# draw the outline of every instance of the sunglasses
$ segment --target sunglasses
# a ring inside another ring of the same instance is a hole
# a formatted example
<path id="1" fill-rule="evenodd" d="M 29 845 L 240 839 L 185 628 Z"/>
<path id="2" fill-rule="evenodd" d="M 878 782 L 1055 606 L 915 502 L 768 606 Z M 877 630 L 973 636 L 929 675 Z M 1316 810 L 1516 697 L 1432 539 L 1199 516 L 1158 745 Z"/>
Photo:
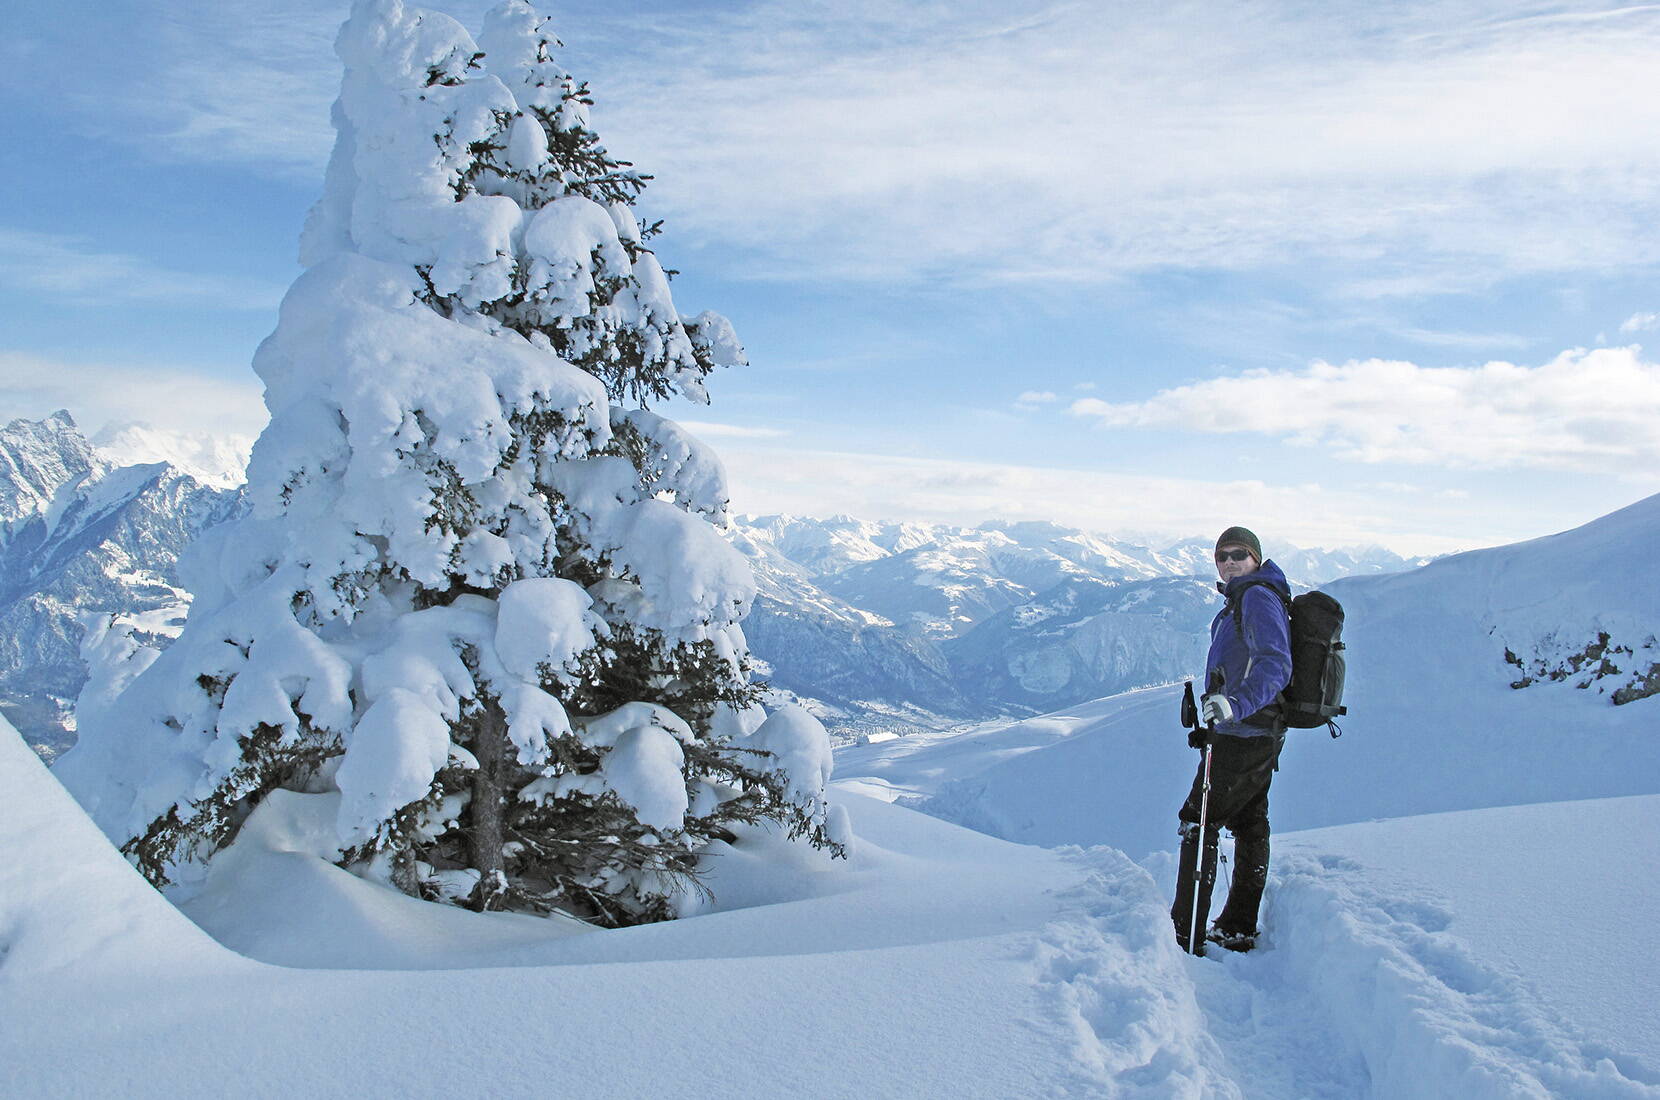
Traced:
<path id="1" fill-rule="evenodd" d="M 1216 551 L 1215 556 L 1216 562 L 1221 563 L 1227 561 L 1243 562 L 1252 556 L 1251 551 L 1244 549 L 1235 549 L 1224 551 Z"/>

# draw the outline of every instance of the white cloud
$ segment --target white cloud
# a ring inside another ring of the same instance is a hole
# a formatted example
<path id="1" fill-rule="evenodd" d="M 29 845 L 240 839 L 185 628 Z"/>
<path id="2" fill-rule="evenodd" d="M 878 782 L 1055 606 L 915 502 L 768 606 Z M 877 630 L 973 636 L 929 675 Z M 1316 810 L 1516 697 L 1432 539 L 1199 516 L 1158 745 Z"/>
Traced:
<path id="1" fill-rule="evenodd" d="M 245 163 L 314 181 L 320 175 L 333 140 L 329 106 L 339 91 L 340 67 L 331 48 L 346 7 L 298 0 L 278 6 L 234 0 L 176 0 L 134 29 L 140 49 L 127 42 L 123 58 L 140 53 L 145 77 L 116 102 L 101 90 L 91 97 L 76 89 L 83 105 L 124 123 L 111 137 L 132 141 L 150 155 L 206 164 Z"/>
<path id="2" fill-rule="evenodd" d="M 1660 313 L 1650 312 L 1638 312 L 1622 323 L 1619 330 L 1623 334 L 1630 334 L 1654 328 L 1660 325 Z"/>
<path id="3" fill-rule="evenodd" d="M 650 14 L 586 4 L 556 12 L 571 67 L 595 86 L 597 125 L 611 148 L 658 175 L 647 208 L 670 215 L 671 241 L 745 248 L 745 273 L 796 279 L 828 275 L 901 280 L 927 274 L 973 283 L 1051 285 L 1179 266 L 1235 268 L 1321 259 L 1353 262 L 1367 274 L 1344 289 L 1372 295 L 1477 287 L 1508 273 L 1643 264 L 1660 249 L 1660 148 L 1640 136 L 1660 132 L 1660 7 L 1589 8 L 1518 20 L 1501 0 L 1367 4 L 1085 4 L 1070 0 L 896 4 L 889 0 L 742 0 Z M 135 26 L 106 64 L 142 55 L 145 77 L 116 100 L 62 76 L 60 90 L 120 138 L 173 157 L 214 164 L 245 163 L 316 178 L 332 140 L 327 111 L 340 77 L 330 45 L 343 9 L 313 0 L 272 7 L 239 0 L 182 0 Z M 485 0 L 457 0 L 443 6 L 476 31 Z M 77 37 L 96 49 L 105 28 L 87 25 Z"/>
<path id="4" fill-rule="evenodd" d="M 0 227 L 0 286 L 74 300 L 100 299 L 184 302 L 193 306 L 241 310 L 275 310 L 285 292 L 281 287 L 259 281 L 166 269 L 130 255 L 101 251 L 80 239 Z"/>
<path id="5" fill-rule="evenodd" d="M 1031 411 L 1039 406 L 1056 402 L 1059 398 L 1054 392 L 1029 390 L 1019 394 L 1014 403 L 1016 408 L 1025 411 Z"/>
<path id="6" fill-rule="evenodd" d="M 1638 138 L 1660 130 L 1660 10 L 1651 5 L 1558 19 L 1508 20 L 1504 3 L 1271 5 L 1026 3 L 1012 16 L 1005 4 L 798 3 L 791 0 L 661 23 L 651 62 L 603 74 L 597 118 L 610 143 L 661 175 L 650 194 L 670 206 L 675 232 L 749 246 L 778 272 L 903 278 L 931 272 L 976 282 L 1063 282 L 1173 266 L 1238 267 L 1329 259 L 1358 263 L 1378 282 L 1489 278 L 1509 273 L 1647 262 L 1660 244 L 1660 148 Z"/>
<path id="7" fill-rule="evenodd" d="M 1183 429 L 1208 433 L 1251 432 L 1286 437 L 1292 444 L 1325 446 L 1342 459 L 1370 463 L 1392 462 L 1474 468 L 1545 468 L 1642 477 L 1660 475 L 1660 366 L 1641 360 L 1633 347 L 1570 350 L 1538 368 L 1494 361 L 1478 367 L 1422 367 L 1408 362 L 1371 360 L 1334 365 L 1319 361 L 1299 371 L 1253 371 L 1164 390 L 1146 401 L 1116 403 L 1088 397 L 1074 402 L 1070 411 L 1108 427 Z"/>
<path id="8" fill-rule="evenodd" d="M 160 429 L 193 435 L 250 438 L 257 435 L 267 420 L 260 383 L 248 371 L 238 378 L 222 378 L 189 371 L 130 364 L 69 362 L 21 353 L 0 351 L 0 419 L 26 418 L 37 419 L 59 409 L 67 409 L 90 437 L 106 425 L 144 422 Z"/>
<path id="9" fill-rule="evenodd" d="M 712 438 L 728 438 L 747 439 L 784 437 L 789 433 L 780 429 L 761 427 L 747 427 L 711 422 L 688 420 L 677 420 L 679 425 L 697 436 Z"/>
<path id="10" fill-rule="evenodd" d="M 1455 349 L 1492 351 L 1502 349 L 1524 349 L 1532 342 L 1528 337 L 1503 333 L 1476 333 L 1433 330 L 1418 328 L 1404 328 L 1396 333 L 1399 337 L 1427 347 L 1439 347 Z"/>
<path id="11" fill-rule="evenodd" d="M 1425 492 L 1381 505 L 1374 491 L 1332 491 L 1315 485 L 1270 485 L 1255 480 L 1215 481 L 920 458 L 735 446 L 722 447 L 735 512 L 757 514 L 784 512 L 820 516 L 849 514 L 872 519 L 932 521 L 971 525 L 988 520 L 1047 520 L 1105 533 L 1156 532 L 1172 539 L 1215 531 L 1219 524 L 1237 522 L 1299 545 L 1384 545 L 1403 554 L 1431 554 L 1495 544 L 1538 534 L 1538 528 L 1516 529 L 1514 516 L 1499 508 L 1479 509 Z M 1532 523 L 1551 521 L 1534 513 L 1525 518 Z"/>

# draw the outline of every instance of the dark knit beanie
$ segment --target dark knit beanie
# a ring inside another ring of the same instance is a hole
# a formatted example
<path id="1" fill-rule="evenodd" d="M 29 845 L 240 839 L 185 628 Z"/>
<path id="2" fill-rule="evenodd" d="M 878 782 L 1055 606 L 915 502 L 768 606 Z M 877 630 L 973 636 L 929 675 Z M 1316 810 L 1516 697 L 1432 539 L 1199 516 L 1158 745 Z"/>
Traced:
<path id="1" fill-rule="evenodd" d="M 1219 550 L 1223 547 L 1231 545 L 1247 548 L 1259 563 L 1264 560 L 1260 542 L 1255 534 L 1248 529 L 1238 526 L 1232 526 L 1225 530 L 1217 540 L 1215 549 Z"/>

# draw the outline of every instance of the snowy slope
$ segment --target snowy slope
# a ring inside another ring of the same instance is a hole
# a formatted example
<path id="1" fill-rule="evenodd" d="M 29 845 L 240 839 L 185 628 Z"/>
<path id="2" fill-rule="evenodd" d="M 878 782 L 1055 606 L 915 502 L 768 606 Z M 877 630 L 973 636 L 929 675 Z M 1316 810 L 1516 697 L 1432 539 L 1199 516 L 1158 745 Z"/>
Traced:
<path id="1" fill-rule="evenodd" d="M 1660 903 L 1660 886 L 1652 875 L 1633 883 L 1625 869 L 1656 864 L 1660 796 L 1422 816 L 1280 836 L 1263 919 L 1264 937 L 1257 951 L 1195 974 L 1199 1000 L 1234 1078 L 1260 1082 L 1262 1096 L 1403 1097 L 1620 1097 L 1660 1095 L 1660 1023 L 1651 1006 L 1660 966 L 1653 954 L 1602 934 L 1609 920 L 1635 922 Z M 1174 858 L 1157 859 L 1166 890 L 1173 888 Z"/>
<path id="2" fill-rule="evenodd" d="M 172 969 L 197 969 L 212 960 L 231 968 L 235 961 L 153 890 L 127 863 L 6 722 L 0 720 L 0 847 L 8 854 L 0 863 L 0 996 L 9 1001 L 34 983 L 73 982 L 77 976 L 120 977 L 125 982 Z M 5 1015 L 9 1031 L 17 1018 L 9 1011 Z M 1 1090 L 7 1095 L 24 1095 L 20 1091 Z"/>
<path id="3" fill-rule="evenodd" d="M 719 869 L 709 883 L 730 908 L 678 922 L 608 932 L 420 905 L 303 855 L 306 814 L 291 805 L 245 835 L 241 857 L 222 870 L 248 887 L 228 909 L 202 894 L 196 908 L 228 943 L 288 967 L 253 962 L 216 946 L 142 884 L 10 730 L 0 727 L 0 798 L 26 812 L 0 817 L 0 842 L 12 856 L 0 872 L 0 1094 L 11 1096 L 435 1095 L 774 1096 L 997 1096 L 1110 1094 L 1114 1077 L 1127 1073 L 1155 1095 L 1242 1095 L 1219 1071 L 1182 959 L 1162 933 L 1162 902 L 1151 879 L 1116 852 L 1056 854 L 1008 845 L 880 802 L 851 797 L 861 842 L 850 869 L 762 879 L 744 862 Z M 1091 1018 L 1077 998 L 1098 986 L 1124 996 L 1112 1012 Z"/>
<path id="4" fill-rule="evenodd" d="M 1487 910 L 1528 905 L 1593 958 L 1622 954 L 1564 924 L 1576 901 L 1619 917 L 1657 900 L 1652 876 L 1623 911 L 1610 904 L 1629 884 L 1582 870 L 1653 857 L 1653 833 L 1628 828 L 1660 808 L 1655 798 L 1370 824 L 1285 838 L 1257 954 L 1195 960 L 1176 953 L 1156 878 L 1111 849 L 1046 851 L 1009 845 L 882 802 L 846 793 L 861 840 L 849 870 L 802 864 L 794 873 L 763 878 L 744 862 L 720 867 L 710 881 L 722 906 L 680 922 L 608 931 L 425 905 L 356 879 L 305 852 L 316 815 L 301 794 L 263 807 L 189 912 L 243 957 L 211 941 L 131 872 L 12 731 L 0 727 L 0 842 L 8 853 L 0 879 L 0 1094 L 11 1096 L 493 1095 L 935 1097 L 1660 1097 L 1651 1016 L 1609 1030 L 1564 986 L 1566 951 L 1530 971 L 1489 956 L 1478 933 Z M 1464 869 L 1445 855 L 1496 829 L 1553 840 L 1543 855 L 1463 892 Z M 1645 994 L 1659 975 L 1650 954 L 1629 963 L 1627 988 Z M 1582 892 L 1540 906 L 1536 899 L 1560 875 Z"/>
<path id="5" fill-rule="evenodd" d="M 1390 918 L 1454 938 L 1503 979 L 1526 986 L 1574 1027 L 1641 1061 L 1653 1073 L 1660 1070 L 1660 1015 L 1653 1004 L 1660 968 L 1645 934 L 1660 899 L 1660 795 L 1423 815 L 1374 825 L 1346 826 L 1289 834 L 1276 839 L 1289 881 L 1308 875 L 1351 881 L 1361 879 Z M 1309 858 L 1323 869 L 1312 873 Z"/>

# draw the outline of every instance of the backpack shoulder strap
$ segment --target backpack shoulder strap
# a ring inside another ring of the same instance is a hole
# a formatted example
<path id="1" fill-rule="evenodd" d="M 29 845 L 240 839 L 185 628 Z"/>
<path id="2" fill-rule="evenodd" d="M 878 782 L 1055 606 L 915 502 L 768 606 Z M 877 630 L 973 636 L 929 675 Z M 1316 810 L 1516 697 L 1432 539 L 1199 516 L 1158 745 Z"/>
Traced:
<path id="1" fill-rule="evenodd" d="M 1292 600 L 1286 593 L 1265 578 L 1255 579 L 1247 578 L 1238 587 L 1235 594 L 1226 598 L 1225 609 L 1233 618 L 1236 632 L 1243 645 L 1244 639 L 1242 616 L 1242 604 L 1245 592 L 1254 587 L 1265 587 L 1278 596 L 1289 620 L 1292 609 Z"/>

